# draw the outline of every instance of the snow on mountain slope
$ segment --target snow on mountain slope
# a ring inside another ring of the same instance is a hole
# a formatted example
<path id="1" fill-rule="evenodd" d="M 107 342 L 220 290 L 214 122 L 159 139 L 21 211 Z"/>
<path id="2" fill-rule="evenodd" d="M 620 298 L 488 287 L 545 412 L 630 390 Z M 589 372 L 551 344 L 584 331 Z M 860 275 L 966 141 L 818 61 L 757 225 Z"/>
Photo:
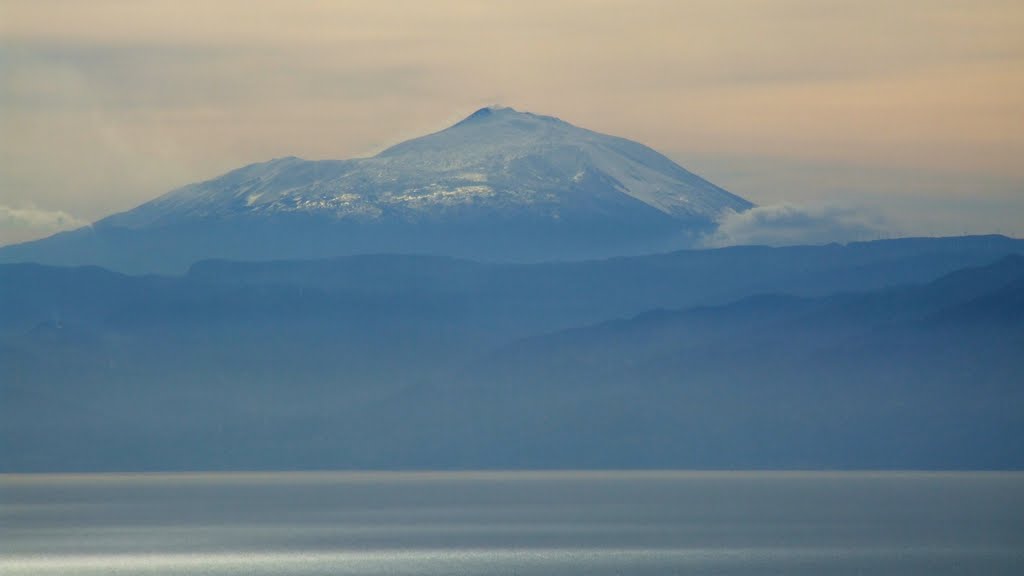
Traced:
<path id="1" fill-rule="evenodd" d="M 710 225 L 728 211 L 743 211 L 753 205 L 689 172 L 653 150 L 635 142 L 582 129 L 552 117 L 518 112 L 510 108 L 484 108 L 445 130 L 396 145 L 369 159 L 308 161 L 292 157 L 247 166 L 209 181 L 185 186 L 130 211 L 106 219 L 103 224 L 133 228 L 201 219 L 289 213 L 314 214 L 340 219 L 369 220 L 388 218 L 416 221 L 472 218 L 476 216 L 528 217 L 555 220 L 567 217 L 629 217 L 631 213 L 649 207 L 677 221 Z"/>
<path id="2" fill-rule="evenodd" d="M 34 241 L 0 248 L 0 262 L 32 262 L 63 265 L 93 264 L 129 273 L 181 273 L 196 261 L 214 258 L 238 260 L 303 259 L 372 253 L 434 254 L 479 260 L 527 262 L 603 258 L 674 250 L 692 246 L 715 227 L 723 216 L 748 209 L 752 204 L 702 179 L 641 144 L 579 128 L 555 118 L 519 112 L 509 108 L 484 108 L 445 130 L 401 143 L 369 158 L 311 161 L 288 157 L 246 166 L 208 181 L 187 185 L 128 211 L 102 219 L 91 226 Z"/>

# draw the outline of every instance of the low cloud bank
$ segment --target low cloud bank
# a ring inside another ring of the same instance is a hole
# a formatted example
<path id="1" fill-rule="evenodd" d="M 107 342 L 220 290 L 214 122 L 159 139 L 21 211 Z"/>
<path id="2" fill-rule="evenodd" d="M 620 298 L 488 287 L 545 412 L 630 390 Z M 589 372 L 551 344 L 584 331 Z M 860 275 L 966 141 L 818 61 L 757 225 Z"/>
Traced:
<path id="1" fill-rule="evenodd" d="M 779 246 L 788 245 L 840 243 L 875 239 L 889 234 L 883 232 L 881 218 L 856 209 L 833 207 L 810 207 L 791 204 L 758 206 L 741 213 L 731 213 L 720 219 L 718 229 L 704 238 L 703 243 L 705 247 L 718 247 L 736 245 L 760 245 Z"/>
<path id="2" fill-rule="evenodd" d="M 87 222 L 63 211 L 55 211 L 39 209 L 34 207 L 16 208 L 0 205 L 0 245 L 10 244 L 42 237 L 61 231 L 78 228 L 89 224 Z"/>

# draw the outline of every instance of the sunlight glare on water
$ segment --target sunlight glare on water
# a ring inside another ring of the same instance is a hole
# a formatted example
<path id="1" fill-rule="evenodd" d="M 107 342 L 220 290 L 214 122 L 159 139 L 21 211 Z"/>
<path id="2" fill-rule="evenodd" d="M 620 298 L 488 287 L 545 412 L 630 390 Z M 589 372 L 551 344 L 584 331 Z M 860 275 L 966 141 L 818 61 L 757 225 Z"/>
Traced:
<path id="1" fill-rule="evenodd" d="M 7 575 L 80 574 L 230 575 L 253 574 L 408 574 L 645 574 L 710 573 L 732 575 L 778 572 L 789 574 L 1018 574 L 1024 569 L 1024 475 L 1013 473 L 859 473 L 489 472 L 485 473 L 310 473 L 101 475 L 16 475 L 0 477 L 0 573 Z"/>

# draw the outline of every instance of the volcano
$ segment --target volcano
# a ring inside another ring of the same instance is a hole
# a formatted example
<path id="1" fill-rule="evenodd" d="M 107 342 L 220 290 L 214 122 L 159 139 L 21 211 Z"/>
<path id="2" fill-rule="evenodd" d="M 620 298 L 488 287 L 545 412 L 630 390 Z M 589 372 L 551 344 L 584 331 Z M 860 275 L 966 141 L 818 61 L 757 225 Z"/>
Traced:
<path id="1" fill-rule="evenodd" d="M 685 248 L 710 231 L 724 215 L 749 209 L 753 204 L 692 173 L 650 148 L 632 141 L 579 128 L 560 119 L 492 106 L 478 111 L 445 130 L 398 144 L 370 158 L 308 161 L 293 156 L 242 167 L 214 179 L 184 186 L 128 211 L 105 218 L 88 227 L 0 249 L 0 262 L 28 261 L 64 265 L 96 264 L 125 272 L 180 273 L 195 261 L 215 258 L 240 260 L 311 259 L 366 253 L 411 253 L 443 255 L 491 261 L 534 261 L 600 258 Z"/>

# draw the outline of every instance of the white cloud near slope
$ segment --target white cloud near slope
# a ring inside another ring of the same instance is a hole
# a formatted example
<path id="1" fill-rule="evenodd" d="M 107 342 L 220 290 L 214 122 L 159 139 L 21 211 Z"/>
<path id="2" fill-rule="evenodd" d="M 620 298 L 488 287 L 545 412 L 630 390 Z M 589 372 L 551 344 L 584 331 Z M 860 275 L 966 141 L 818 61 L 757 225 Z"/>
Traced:
<path id="1" fill-rule="evenodd" d="M 884 232 L 880 218 L 860 210 L 835 207 L 809 207 L 790 204 L 759 206 L 740 213 L 731 213 L 720 219 L 718 229 L 703 240 L 706 247 L 717 247 L 735 245 L 758 245 L 779 246 L 788 245 L 842 243 L 875 239 L 890 235 Z"/>
<path id="2" fill-rule="evenodd" d="M 61 231 L 85 226 L 89 223 L 66 212 L 58 210 L 48 210 L 31 207 L 16 208 L 0 204 L 0 246 L 43 237 Z"/>

